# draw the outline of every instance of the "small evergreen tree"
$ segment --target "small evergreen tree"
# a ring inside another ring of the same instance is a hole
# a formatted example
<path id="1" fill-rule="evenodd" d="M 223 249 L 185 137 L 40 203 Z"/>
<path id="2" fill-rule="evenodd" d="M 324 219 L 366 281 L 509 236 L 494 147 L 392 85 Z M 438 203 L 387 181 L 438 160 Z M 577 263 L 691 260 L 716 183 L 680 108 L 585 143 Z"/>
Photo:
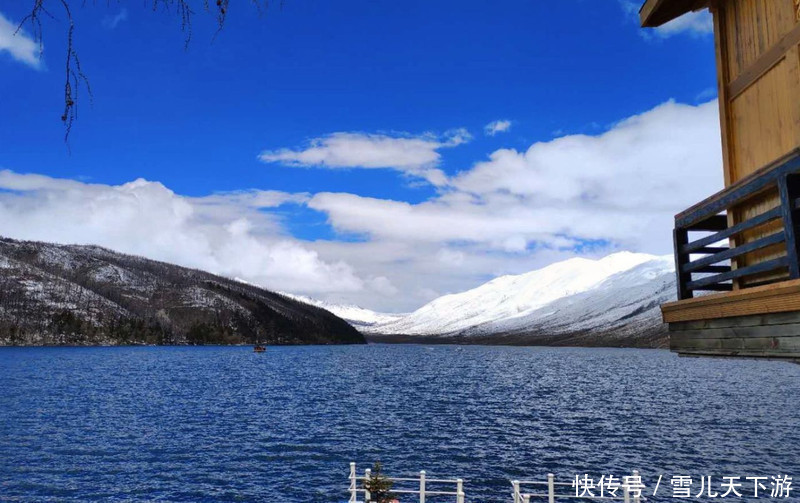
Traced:
<path id="1" fill-rule="evenodd" d="M 390 503 L 395 499 L 395 495 L 390 492 L 394 483 L 387 477 L 382 474 L 382 465 L 378 460 L 374 465 L 372 469 L 370 478 L 364 481 L 364 488 L 370 492 L 370 502 L 379 503 Z"/>

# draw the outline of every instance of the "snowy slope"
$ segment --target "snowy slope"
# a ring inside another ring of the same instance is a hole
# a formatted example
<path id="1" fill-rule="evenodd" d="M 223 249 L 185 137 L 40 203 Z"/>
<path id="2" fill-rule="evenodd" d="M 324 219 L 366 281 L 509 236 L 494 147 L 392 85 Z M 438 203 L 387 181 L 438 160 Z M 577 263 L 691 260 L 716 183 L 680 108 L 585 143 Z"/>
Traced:
<path id="1" fill-rule="evenodd" d="M 402 314 L 380 313 L 354 305 L 329 303 L 324 301 L 305 296 L 290 294 L 283 292 L 281 294 L 293 299 L 324 309 L 347 321 L 357 328 L 362 329 L 373 326 L 384 325 L 394 322 L 406 315 Z"/>
<path id="2" fill-rule="evenodd" d="M 408 315 L 388 323 L 381 323 L 368 328 L 370 333 L 429 335 L 492 333 L 524 329 L 542 325 L 546 327 L 600 325 L 620 309 L 629 309 L 631 302 L 646 303 L 660 298 L 663 284 L 671 279 L 671 258 L 642 254 L 620 252 L 598 260 L 576 258 L 553 264 L 542 269 L 519 275 L 500 277 L 469 291 L 443 296 Z M 606 318 L 588 316 L 590 321 L 585 321 L 590 306 L 600 306 L 607 311 Z"/>
<path id="3" fill-rule="evenodd" d="M 529 335 L 563 343 L 585 343 L 589 338 L 596 342 L 610 343 L 614 340 L 644 338 L 655 336 L 665 336 L 665 328 L 661 320 L 660 305 L 675 298 L 674 268 L 672 256 L 653 258 L 627 270 L 615 273 L 589 290 L 560 298 L 523 316 L 492 321 L 464 330 L 464 335 L 504 334 L 508 336 Z"/>
<path id="4" fill-rule="evenodd" d="M 325 309 L 344 319 L 374 340 L 403 342 L 424 341 L 477 341 L 483 343 L 648 346 L 663 346 L 667 340 L 666 330 L 661 318 L 659 306 L 675 298 L 674 266 L 672 257 L 622 252 L 597 260 L 576 258 L 557 263 L 529 273 L 499 277 L 469 291 L 443 296 L 408 314 L 385 314 L 350 305 L 338 305 L 300 296 L 290 297 Z"/>

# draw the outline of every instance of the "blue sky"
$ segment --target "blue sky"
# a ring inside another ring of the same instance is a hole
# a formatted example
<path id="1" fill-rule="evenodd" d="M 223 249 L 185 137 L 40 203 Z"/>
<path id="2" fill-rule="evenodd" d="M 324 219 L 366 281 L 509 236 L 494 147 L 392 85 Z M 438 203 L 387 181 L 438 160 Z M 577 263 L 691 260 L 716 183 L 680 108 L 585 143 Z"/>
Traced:
<path id="1" fill-rule="evenodd" d="M 224 30 L 215 37 L 215 18 L 201 11 L 193 19 L 193 37 L 186 51 L 177 14 L 152 10 L 141 3 L 75 6 L 75 45 L 93 90 L 93 105 L 83 93 L 68 150 L 62 140 L 63 77 L 65 26 L 56 2 L 50 7 L 57 19 L 45 19 L 42 60 L 25 33 L 10 36 L 8 28 L 23 19 L 27 2 L 0 6 L 0 143 L 0 189 L 7 191 L 0 203 L 0 233 L 21 238 L 87 242 L 208 269 L 276 288 L 386 310 L 408 310 L 439 294 L 470 287 L 499 274 L 522 272 L 573 255 L 595 256 L 622 249 L 668 254 L 669 216 L 721 184 L 716 120 L 713 42 L 707 13 L 694 14 L 661 31 L 641 31 L 630 0 L 508 1 L 366 1 L 334 2 L 286 0 L 281 10 L 276 3 L 260 17 L 250 5 L 233 4 Z M 687 183 L 663 175 L 672 169 L 706 173 Z M 645 213 L 640 224 L 621 222 L 614 212 Z M 589 230 L 570 223 L 605 217 Z M 639 199 L 639 188 L 671 194 Z M 216 240 L 237 240 L 233 250 L 221 251 Z M 108 206 L 98 201 L 130 196 L 131 201 Z M 503 127 L 490 136 L 485 127 L 498 120 Z M 265 258 L 239 258 L 236 249 Z M 174 217 L 169 236 L 157 236 Z M 611 189 L 624 176 L 618 195 Z"/>

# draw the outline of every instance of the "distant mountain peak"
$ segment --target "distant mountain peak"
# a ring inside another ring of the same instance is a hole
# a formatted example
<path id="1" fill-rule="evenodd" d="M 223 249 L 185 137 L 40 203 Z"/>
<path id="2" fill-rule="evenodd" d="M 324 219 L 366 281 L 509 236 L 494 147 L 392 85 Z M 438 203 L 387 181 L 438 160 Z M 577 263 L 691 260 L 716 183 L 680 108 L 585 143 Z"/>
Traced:
<path id="1" fill-rule="evenodd" d="M 500 276 L 467 291 L 444 295 L 405 315 L 388 315 L 350 306 L 337 306 L 304 298 L 343 317 L 369 336 L 382 340 L 389 336 L 413 336 L 446 340 L 479 340 L 483 342 L 502 341 L 510 343 L 565 343 L 601 345 L 632 345 L 662 345 L 666 337 L 658 306 L 674 297 L 673 257 L 620 251 L 598 259 L 575 257 L 522 274 Z"/>
<path id="2" fill-rule="evenodd" d="M 306 296 L 280 292 L 285 296 L 326 310 L 346 320 L 357 328 L 361 329 L 363 328 L 392 322 L 406 315 L 404 314 L 381 313 L 355 305 L 349 304 L 337 304 L 324 301 Z"/>

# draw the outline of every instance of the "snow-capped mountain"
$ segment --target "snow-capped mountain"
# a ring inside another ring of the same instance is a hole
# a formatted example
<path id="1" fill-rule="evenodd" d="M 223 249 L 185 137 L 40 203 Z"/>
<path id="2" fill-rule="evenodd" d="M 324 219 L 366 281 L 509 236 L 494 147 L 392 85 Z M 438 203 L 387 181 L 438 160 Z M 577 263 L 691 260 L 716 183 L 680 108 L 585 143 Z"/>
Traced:
<path id="1" fill-rule="evenodd" d="M 321 306 L 346 319 L 374 340 L 398 341 L 421 340 L 432 342 L 436 340 L 544 344 L 597 345 L 663 345 L 666 340 L 666 331 L 661 321 L 659 305 L 675 298 L 673 257 L 621 252 L 597 260 L 574 258 L 523 274 L 499 277 L 471 290 L 438 298 L 407 315 L 383 315 L 362 309 L 352 312 L 329 305 Z"/>
<path id="2" fill-rule="evenodd" d="M 495 320 L 467 329 L 463 335 L 478 335 L 501 334 L 512 342 L 516 339 L 546 343 L 578 345 L 631 345 L 652 346 L 665 345 L 667 340 L 666 328 L 661 319 L 660 305 L 675 299 L 675 286 L 673 257 L 652 257 L 652 258 L 626 270 L 616 272 L 594 286 L 582 292 L 562 297 L 524 315 L 500 320 Z"/>
<path id="3" fill-rule="evenodd" d="M 281 292 L 284 296 L 324 309 L 345 320 L 360 330 L 364 330 L 369 327 L 389 324 L 405 316 L 404 314 L 381 313 L 360 307 L 355 305 L 331 303 L 305 296 L 290 294 L 285 292 Z"/>

